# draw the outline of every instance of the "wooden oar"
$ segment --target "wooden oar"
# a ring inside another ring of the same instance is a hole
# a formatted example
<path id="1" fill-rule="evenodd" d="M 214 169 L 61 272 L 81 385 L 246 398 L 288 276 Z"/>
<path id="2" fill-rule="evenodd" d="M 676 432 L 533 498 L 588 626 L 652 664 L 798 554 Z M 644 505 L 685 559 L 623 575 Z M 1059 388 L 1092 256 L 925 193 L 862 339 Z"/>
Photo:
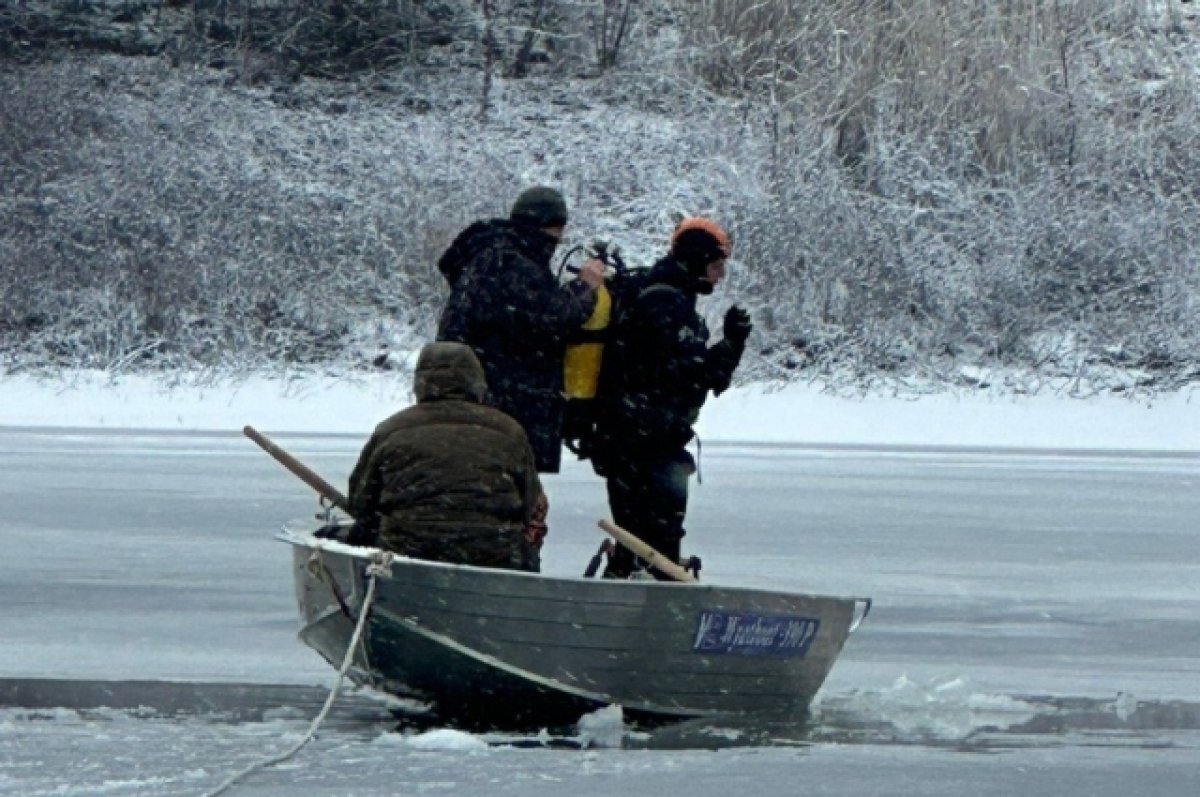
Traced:
<path id="1" fill-rule="evenodd" d="M 664 555 L 657 551 L 630 532 L 607 520 L 600 520 L 598 524 L 600 528 L 610 535 L 619 543 L 654 568 L 674 579 L 681 582 L 696 582 L 692 574 Z"/>
<path id="2" fill-rule="evenodd" d="M 348 501 L 346 497 L 317 474 L 248 424 L 243 428 L 243 433 L 287 469 L 307 484 L 335 507 L 349 513 Z"/>

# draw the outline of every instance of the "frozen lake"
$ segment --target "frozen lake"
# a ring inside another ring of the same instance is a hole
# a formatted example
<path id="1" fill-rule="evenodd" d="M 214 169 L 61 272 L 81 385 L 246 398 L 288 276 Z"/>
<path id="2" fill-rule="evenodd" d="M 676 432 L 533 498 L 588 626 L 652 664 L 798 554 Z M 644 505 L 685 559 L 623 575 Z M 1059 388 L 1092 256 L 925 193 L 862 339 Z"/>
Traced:
<path id="1" fill-rule="evenodd" d="M 977 450 L 857 449 L 708 445 L 702 453 L 703 484 L 694 488 L 685 551 L 702 556 L 707 581 L 775 589 L 872 596 L 875 608 L 835 666 L 806 726 L 789 728 L 681 727 L 645 735 L 613 724 L 549 743 L 437 731 L 397 733 L 383 708 L 359 695 L 344 699 L 329 727 L 291 763 L 251 778 L 229 793 L 252 795 L 519 794 L 608 794 L 646 788 L 673 795 L 722 795 L 750 787 L 760 794 L 1186 794 L 1200 785 L 1200 455 Z M 333 680 L 331 668 L 297 641 L 288 549 L 271 537 L 281 522 L 317 509 L 308 489 L 239 435 L 0 430 L 0 521 L 7 557 L 0 588 L 0 793 L 20 795 L 201 795 L 239 768 L 300 738 Z M 563 474 L 545 480 L 553 508 L 544 571 L 578 575 L 602 538 L 594 522 L 606 513 L 602 484 L 584 464 L 570 462 Z M 362 437 L 280 436 L 277 441 L 336 485 L 345 485 Z"/>

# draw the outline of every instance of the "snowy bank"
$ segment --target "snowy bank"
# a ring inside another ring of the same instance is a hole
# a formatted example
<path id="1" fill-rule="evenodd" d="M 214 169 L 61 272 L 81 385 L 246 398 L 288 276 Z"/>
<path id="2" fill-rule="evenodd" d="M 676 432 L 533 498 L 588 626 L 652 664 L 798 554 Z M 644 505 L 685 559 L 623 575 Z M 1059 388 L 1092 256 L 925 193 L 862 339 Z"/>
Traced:
<path id="1" fill-rule="evenodd" d="M 1036 396 L 1001 395 L 984 391 L 905 396 L 838 397 L 811 385 L 799 384 L 776 390 L 753 386 L 737 388 L 706 404 L 698 429 L 704 442 L 744 442 L 811 445 L 990 447 L 1200 452 L 1200 392 L 1194 388 L 1154 397 L 1129 398 L 1100 394 L 1083 399 L 1047 390 Z M 0 377 L 0 426 L 233 432 L 248 423 L 265 431 L 365 435 L 378 421 L 411 402 L 410 381 L 404 372 L 384 372 L 363 376 L 257 376 L 231 381 L 178 380 L 172 385 L 153 377 L 78 373 L 67 379 L 46 380 L 20 374 Z"/>

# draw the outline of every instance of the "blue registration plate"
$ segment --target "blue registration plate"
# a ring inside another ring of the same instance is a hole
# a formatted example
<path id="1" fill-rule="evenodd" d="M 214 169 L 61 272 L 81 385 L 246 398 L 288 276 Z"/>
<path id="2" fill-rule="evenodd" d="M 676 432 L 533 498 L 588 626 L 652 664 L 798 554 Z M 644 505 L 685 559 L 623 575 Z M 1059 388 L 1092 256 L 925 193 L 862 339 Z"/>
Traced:
<path id="1" fill-rule="evenodd" d="M 711 654 L 730 654 L 752 656 L 773 656 L 804 657 L 816 636 L 820 623 L 814 618 L 749 614 L 735 614 L 716 611 L 705 611 L 700 614 L 693 645 L 693 651 Z"/>

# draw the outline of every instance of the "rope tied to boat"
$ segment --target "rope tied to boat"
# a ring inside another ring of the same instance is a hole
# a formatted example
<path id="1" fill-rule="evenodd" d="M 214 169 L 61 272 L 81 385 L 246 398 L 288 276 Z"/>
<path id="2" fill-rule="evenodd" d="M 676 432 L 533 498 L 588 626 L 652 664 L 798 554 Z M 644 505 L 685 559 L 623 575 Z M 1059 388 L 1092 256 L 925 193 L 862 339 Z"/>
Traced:
<path id="1" fill-rule="evenodd" d="M 393 552 L 380 550 L 374 552 L 366 569 L 365 573 L 373 578 L 377 576 L 386 576 L 390 575 L 391 566 L 394 560 L 395 556 Z"/>
<path id="2" fill-rule="evenodd" d="M 254 772 L 267 769 L 289 760 L 311 741 L 332 708 L 361 641 L 369 611 L 374 600 L 378 577 L 388 577 L 394 557 L 394 553 L 380 550 L 373 552 L 365 571 L 368 578 L 367 588 L 359 612 L 359 616 L 334 684 L 321 710 L 312 722 L 304 736 L 289 749 L 278 755 L 270 756 L 254 763 L 231 776 L 214 790 L 205 793 L 204 797 L 218 797 Z"/>

